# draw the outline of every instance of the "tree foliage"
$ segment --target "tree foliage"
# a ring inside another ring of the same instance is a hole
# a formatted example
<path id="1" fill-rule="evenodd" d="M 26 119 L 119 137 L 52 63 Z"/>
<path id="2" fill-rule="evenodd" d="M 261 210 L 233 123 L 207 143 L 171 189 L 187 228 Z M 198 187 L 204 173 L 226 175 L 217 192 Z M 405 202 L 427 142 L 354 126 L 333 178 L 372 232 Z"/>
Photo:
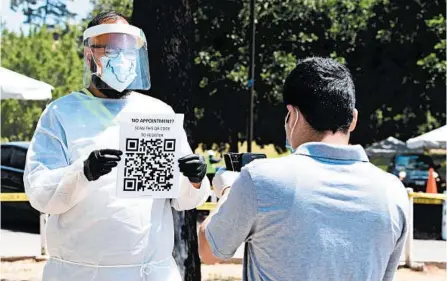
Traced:
<path id="1" fill-rule="evenodd" d="M 54 86 L 53 99 L 58 98 L 82 87 L 83 61 L 83 54 L 81 45 L 82 33 L 87 21 L 76 25 L 61 26 L 56 24 L 63 22 L 69 18 L 59 15 L 75 15 L 68 11 L 60 11 L 56 14 L 50 12 L 44 17 L 39 16 L 28 18 L 27 22 L 33 26 L 28 34 L 22 33 L 18 34 L 7 30 L 2 30 L 2 46 L 1 50 L 2 66 L 9 69 L 49 84 Z M 35 126 L 46 104 L 46 101 L 33 101 L 1 100 L 1 112 L 2 124 L 1 131 L 2 141 L 30 140 L 34 132 Z M 122 7 L 119 11 L 130 17 L 131 12 L 132 0 L 102 0 L 100 1 L 92 1 L 94 8 L 92 14 L 100 11 L 116 9 L 116 7 Z M 11 1 L 11 7 L 16 10 L 21 8 L 25 15 L 45 10 L 47 5 L 53 5 L 56 1 Z M 65 2 L 61 0 L 56 7 L 66 9 Z M 51 18 L 59 17 L 56 22 Z"/>
<path id="2" fill-rule="evenodd" d="M 367 144 L 393 135 L 404 140 L 419 133 L 427 131 L 445 123 L 445 78 L 446 74 L 445 1 L 336 0 L 258 0 L 256 6 L 257 19 L 256 34 L 255 127 L 254 136 L 259 145 L 274 143 L 280 151 L 284 144 L 283 119 L 285 112 L 282 102 L 281 86 L 286 76 L 294 66 L 297 59 L 309 56 L 330 56 L 344 63 L 351 69 L 357 89 L 357 104 L 360 114 L 358 127 L 351 140 L 356 143 Z M 194 145 L 201 143 L 208 145 L 246 140 L 249 94 L 247 85 L 248 61 L 248 25 L 249 11 L 248 2 L 227 0 L 211 1 L 196 0 L 192 2 L 194 40 L 190 42 L 193 61 L 191 72 L 198 73 L 190 93 L 186 94 L 179 89 L 177 95 L 168 95 L 156 89 L 150 93 L 161 98 L 179 110 L 189 112 L 187 125 Z M 59 60 L 59 48 L 53 49 L 53 44 L 66 40 L 72 44 L 67 50 L 76 50 L 79 45 L 75 38 L 55 40 L 49 30 L 44 28 L 29 35 L 4 35 L 2 52 L 3 66 L 41 80 L 56 86 L 56 95 L 78 88 L 73 81 L 81 78 L 79 64 L 73 63 L 74 58 Z M 102 0 L 91 2 L 95 5 L 91 17 L 100 11 L 117 10 L 127 16 L 132 15 L 133 0 Z M 35 116 L 39 110 L 17 106 L 14 112 L 19 116 Z M 146 17 L 142 21 L 152 22 L 155 27 L 145 31 L 148 40 L 158 40 L 159 35 L 155 23 Z M 11 139 L 29 137 L 26 125 L 17 133 L 2 130 Z M 11 1 L 14 7 L 26 7 L 27 2 L 40 6 L 54 1 L 22 1 Z M 16 36 L 14 40 L 41 47 L 32 47 L 16 48 L 6 48 L 11 41 Z M 160 50 L 150 49 L 149 55 L 153 61 L 160 55 Z M 62 70 L 54 73 L 41 71 L 53 65 Z M 151 65 L 151 75 L 156 78 L 159 73 L 155 65 Z M 51 56 L 52 62 L 41 63 L 47 55 Z"/>
<path id="3" fill-rule="evenodd" d="M 90 0 L 90 1 L 93 5 L 93 9 L 91 13 L 90 14 L 90 18 L 94 18 L 93 17 L 101 12 L 108 11 L 112 11 L 112 10 L 120 13 L 129 18 L 131 18 L 132 14 L 133 6 L 133 1 L 131 0 L 99 0 L 101 1 L 94 0 Z"/>
<path id="4" fill-rule="evenodd" d="M 353 139 L 363 144 L 382 139 L 392 135 L 405 140 L 410 137 L 434 128 L 444 123 L 445 117 L 445 48 L 432 53 L 442 41 L 440 31 L 429 26 L 434 18 L 439 19 L 445 27 L 445 19 L 438 17 L 445 9 L 445 1 L 399 1 L 385 2 L 374 7 L 374 16 L 369 20 L 368 28 L 360 32 L 355 42 L 356 47 L 355 51 L 347 55 L 348 66 L 352 69 L 357 88 L 358 98 L 358 107 L 360 112 L 359 127 Z M 434 58 L 440 58 L 435 62 L 426 58 Z"/>
<path id="5" fill-rule="evenodd" d="M 404 1 L 364 0 L 358 1 L 258 0 L 257 5 L 256 78 L 255 139 L 260 144 L 274 143 L 280 151 L 283 146 L 285 136 L 282 124 L 285 111 L 282 103 L 281 86 L 286 76 L 294 66 L 297 59 L 309 56 L 330 56 L 346 64 L 351 69 L 357 88 L 357 106 L 361 112 L 358 127 L 351 140 L 356 143 L 366 144 L 391 135 L 404 139 L 440 125 L 445 118 L 445 36 L 445 20 L 442 15 L 445 8 L 445 1 Z M 197 39 L 197 50 L 196 63 L 200 71 L 201 80 L 198 87 L 204 100 L 202 108 L 196 108 L 198 123 L 196 128 L 197 138 L 208 144 L 228 141 L 228 136 L 237 135 L 241 141 L 246 138 L 246 125 L 248 102 L 247 77 L 248 63 L 248 42 L 246 33 L 248 22 L 248 3 L 231 1 L 208 2 L 199 1 L 196 17 Z"/>
<path id="6" fill-rule="evenodd" d="M 13 11 L 21 10 L 26 17 L 25 23 L 31 25 L 40 26 L 45 25 L 52 28 L 64 23 L 68 20 L 73 18 L 77 15 L 68 10 L 64 0 L 11 0 L 10 7 Z"/>
<path id="7" fill-rule="evenodd" d="M 3 29 L 2 36 L 2 46 L 1 50 L 2 66 L 6 68 L 47 83 L 54 86 L 53 98 L 57 98 L 82 87 L 82 72 L 83 66 L 79 39 L 82 33 L 77 26 L 69 26 L 66 30 L 58 29 L 36 28 L 30 31 L 29 35 L 13 33 Z M 31 101 L 1 100 L 1 109 L 2 125 L 1 130 L 2 140 L 29 140 L 32 136 L 36 124 L 45 105 L 45 102 L 39 101 Z"/>

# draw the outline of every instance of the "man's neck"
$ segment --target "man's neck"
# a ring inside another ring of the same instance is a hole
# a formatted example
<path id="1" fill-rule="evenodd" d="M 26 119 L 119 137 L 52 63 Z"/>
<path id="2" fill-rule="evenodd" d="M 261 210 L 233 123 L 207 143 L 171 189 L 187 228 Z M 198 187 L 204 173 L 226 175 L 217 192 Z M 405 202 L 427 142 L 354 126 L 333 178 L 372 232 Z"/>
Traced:
<path id="1" fill-rule="evenodd" d="M 88 88 L 88 89 L 95 97 L 102 98 L 107 98 L 104 94 L 95 87 L 92 85 L 91 84 Z"/>
<path id="2" fill-rule="evenodd" d="M 334 133 L 330 131 L 326 131 L 328 132 L 319 133 L 313 132 L 309 132 L 308 131 L 306 135 L 301 135 L 301 141 L 298 143 L 302 144 L 310 142 L 319 142 L 328 144 L 339 145 L 348 145 L 349 143 L 349 139 L 350 135 L 345 133 L 338 132 Z"/>
<path id="3" fill-rule="evenodd" d="M 325 132 L 322 136 L 319 142 L 330 144 L 339 145 L 348 145 L 350 136 L 349 133 L 335 132 L 337 133 L 329 132 Z"/>

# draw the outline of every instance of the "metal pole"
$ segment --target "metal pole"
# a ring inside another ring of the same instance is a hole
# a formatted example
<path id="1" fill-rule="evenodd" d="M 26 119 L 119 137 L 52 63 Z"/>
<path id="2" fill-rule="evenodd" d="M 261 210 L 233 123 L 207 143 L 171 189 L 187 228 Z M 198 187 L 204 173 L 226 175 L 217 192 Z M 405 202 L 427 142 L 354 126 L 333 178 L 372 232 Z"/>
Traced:
<path id="1" fill-rule="evenodd" d="M 408 232 L 405 244 L 405 266 L 411 269 L 413 265 L 412 256 L 413 235 L 413 231 L 414 205 L 414 200 L 412 195 L 413 191 L 413 189 L 411 188 L 407 188 L 407 192 L 409 197 L 409 204 L 408 225 Z"/>
<path id="2" fill-rule="evenodd" d="M 447 205 L 447 201 L 444 199 L 442 202 L 442 222 L 441 235 L 443 240 L 447 240 Z M 447 195 L 447 191 L 444 191 L 444 195 Z"/>
<path id="3" fill-rule="evenodd" d="M 40 231 L 41 249 L 41 256 L 45 256 L 47 255 L 46 239 L 46 228 L 47 214 L 43 213 L 40 213 Z"/>
<path id="4" fill-rule="evenodd" d="M 250 56 L 249 79 L 249 85 L 248 83 L 250 93 L 249 112 L 248 132 L 247 151 L 250 152 L 252 151 L 253 134 L 254 118 L 254 89 L 255 79 L 254 81 L 255 71 L 255 0 L 250 0 L 250 28 L 251 32 L 250 49 Z"/>

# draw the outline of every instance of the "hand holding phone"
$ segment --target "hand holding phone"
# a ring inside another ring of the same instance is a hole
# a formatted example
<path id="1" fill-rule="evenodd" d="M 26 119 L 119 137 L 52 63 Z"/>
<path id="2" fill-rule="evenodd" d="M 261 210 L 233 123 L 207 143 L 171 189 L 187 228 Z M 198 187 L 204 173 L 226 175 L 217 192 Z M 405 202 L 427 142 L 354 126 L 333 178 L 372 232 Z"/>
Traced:
<path id="1" fill-rule="evenodd" d="M 226 167 L 226 170 L 240 172 L 242 167 L 243 167 L 254 160 L 259 159 L 266 158 L 266 155 L 261 153 L 229 153 L 224 155 L 224 159 Z"/>

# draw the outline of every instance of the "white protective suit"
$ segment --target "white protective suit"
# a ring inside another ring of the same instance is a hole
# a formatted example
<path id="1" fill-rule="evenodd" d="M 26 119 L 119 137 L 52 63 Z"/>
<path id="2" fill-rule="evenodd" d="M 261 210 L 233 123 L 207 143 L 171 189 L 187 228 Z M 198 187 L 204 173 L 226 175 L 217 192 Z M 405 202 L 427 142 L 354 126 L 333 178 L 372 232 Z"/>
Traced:
<path id="1" fill-rule="evenodd" d="M 158 281 L 165 280 L 180 281 L 181 277 L 172 255 L 174 240 L 172 209 L 181 210 L 191 209 L 203 204 L 209 194 L 210 186 L 206 176 L 200 189 L 195 189 L 186 177 L 181 176 L 181 196 L 176 199 L 122 199 L 115 196 L 117 176 L 116 169 L 94 181 L 88 181 L 83 172 L 83 162 L 93 150 L 108 148 L 119 149 L 119 117 L 122 112 L 139 112 L 155 114 L 174 114 L 172 108 L 159 100 L 134 92 L 122 99 L 101 99 L 79 92 L 74 92 L 51 103 L 42 114 L 28 152 L 24 178 L 25 189 L 32 206 L 42 212 L 49 214 L 47 229 L 47 242 L 50 258 L 45 267 L 43 281 L 122 281 L 143 280 Z M 185 135 L 182 145 L 182 156 L 192 153 Z"/>

